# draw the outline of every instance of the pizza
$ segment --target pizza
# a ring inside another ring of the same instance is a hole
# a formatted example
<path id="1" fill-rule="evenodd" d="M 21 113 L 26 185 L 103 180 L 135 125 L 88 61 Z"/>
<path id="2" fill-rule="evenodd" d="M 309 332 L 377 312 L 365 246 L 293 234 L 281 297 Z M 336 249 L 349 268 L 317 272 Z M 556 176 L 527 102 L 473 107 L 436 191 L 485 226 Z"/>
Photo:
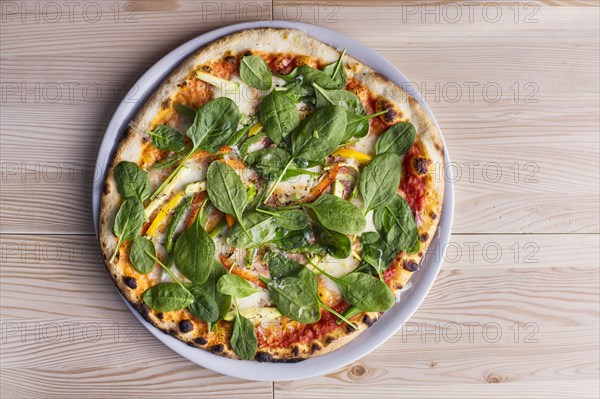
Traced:
<path id="1" fill-rule="evenodd" d="M 331 352 L 357 337 L 397 302 L 396 298 L 418 267 L 436 231 L 443 203 L 444 179 L 435 176 L 434 170 L 444 170 L 444 150 L 439 131 L 419 103 L 393 82 L 345 53 L 297 30 L 262 28 L 236 32 L 200 49 L 172 72 L 134 117 L 118 145 L 106 175 L 101 200 L 99 240 L 106 267 L 118 289 L 147 321 L 185 343 L 225 357 L 270 362 L 292 362 Z"/>

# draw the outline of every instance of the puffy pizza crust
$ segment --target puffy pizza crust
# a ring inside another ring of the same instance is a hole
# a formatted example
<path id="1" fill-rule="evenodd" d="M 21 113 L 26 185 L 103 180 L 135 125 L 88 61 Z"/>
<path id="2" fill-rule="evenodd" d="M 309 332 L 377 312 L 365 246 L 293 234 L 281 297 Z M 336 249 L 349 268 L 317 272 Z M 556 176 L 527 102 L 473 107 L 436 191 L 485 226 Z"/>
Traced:
<path id="1" fill-rule="evenodd" d="M 107 269 L 119 290 L 146 320 L 163 331 L 193 346 L 200 347 L 220 355 L 236 358 L 229 344 L 231 323 L 221 322 L 218 335 L 212 334 L 208 340 L 198 333 L 206 332 L 202 322 L 192 322 L 193 329 L 188 332 L 190 320 L 183 320 L 183 310 L 168 318 L 161 313 L 150 310 L 141 300 L 141 294 L 132 289 L 130 276 L 116 263 L 108 263 L 117 242 L 112 230 L 115 216 L 122 201 L 116 187 L 113 168 L 121 161 L 139 162 L 142 147 L 147 139 L 146 133 L 164 101 L 177 91 L 177 85 L 199 66 L 226 55 L 254 51 L 276 52 L 309 55 L 327 64 L 337 60 L 341 52 L 298 30 L 286 29 L 259 28 L 238 32 L 220 39 L 201 49 L 186 60 L 165 80 L 140 110 L 119 143 L 109 168 L 101 199 L 99 238 L 100 245 Z M 431 176 L 426 202 L 427 207 L 421 218 L 422 252 L 409 256 L 401 255 L 392 267 L 398 267 L 393 283 L 397 291 L 404 287 L 413 272 L 403 266 L 408 262 L 413 261 L 419 264 L 436 231 L 443 202 L 444 186 L 444 176 L 433 177 L 434 166 L 436 171 L 444 171 L 444 149 L 440 134 L 428 115 L 416 101 L 401 88 L 382 75 L 348 55 L 345 59 L 345 66 L 349 78 L 357 79 L 375 93 L 388 99 L 415 127 L 418 133 L 418 139 L 427 150 L 427 155 L 433 162 L 429 172 Z M 307 344 L 294 344 L 287 348 L 259 348 L 255 359 L 259 361 L 291 362 L 330 352 L 348 343 L 377 320 L 378 314 L 364 313 L 352 319 L 360 328 L 356 331 L 343 324 L 337 329 Z"/>

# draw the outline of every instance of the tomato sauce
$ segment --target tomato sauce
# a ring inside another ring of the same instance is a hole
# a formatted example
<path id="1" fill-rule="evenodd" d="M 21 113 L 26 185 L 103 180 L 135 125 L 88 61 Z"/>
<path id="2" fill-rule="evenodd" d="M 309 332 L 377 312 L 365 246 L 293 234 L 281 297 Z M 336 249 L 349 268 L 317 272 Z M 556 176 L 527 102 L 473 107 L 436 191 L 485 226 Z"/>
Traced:
<path id="1" fill-rule="evenodd" d="M 400 189 L 404 192 L 406 200 L 408 204 L 414 212 L 420 212 L 424 206 L 426 194 L 426 182 L 427 174 L 422 175 L 418 175 L 413 168 L 413 160 L 421 155 L 423 155 L 417 141 L 404 157 L 402 167 L 403 173 L 400 184 Z"/>
<path id="2" fill-rule="evenodd" d="M 337 316 L 323 309 L 321 318 L 318 322 L 311 324 L 301 324 L 293 321 L 283 322 L 283 328 L 275 330 L 268 328 L 264 330 L 261 329 L 257 330 L 257 336 L 259 347 L 288 347 L 292 344 L 297 343 L 307 343 L 319 338 L 341 327 L 337 322 Z M 341 300 L 337 305 L 333 307 L 337 312 L 342 313 L 350 306 Z"/>

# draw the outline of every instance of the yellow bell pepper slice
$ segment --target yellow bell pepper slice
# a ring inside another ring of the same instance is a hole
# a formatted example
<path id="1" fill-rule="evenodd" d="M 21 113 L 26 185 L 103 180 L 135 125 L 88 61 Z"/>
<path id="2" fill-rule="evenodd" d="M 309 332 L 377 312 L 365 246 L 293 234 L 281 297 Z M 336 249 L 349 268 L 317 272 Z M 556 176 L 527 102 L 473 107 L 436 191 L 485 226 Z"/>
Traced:
<path id="1" fill-rule="evenodd" d="M 185 193 L 181 192 L 172 197 L 164 207 L 160 210 L 148 229 L 146 233 L 146 236 L 151 239 L 156 233 L 170 211 L 177 206 L 182 199 Z"/>
<path id="2" fill-rule="evenodd" d="M 348 148 L 341 148 L 335 151 L 334 151 L 332 155 L 338 155 L 347 158 L 351 158 L 362 164 L 366 164 L 370 162 L 373 157 L 367 154 Z"/>
<path id="3" fill-rule="evenodd" d="M 196 71 L 196 78 L 201 80 L 214 86 L 220 87 L 224 89 L 225 91 L 235 93 L 239 93 L 239 83 L 235 82 L 215 76 L 201 71 Z"/>
<path id="4" fill-rule="evenodd" d="M 259 122 L 254 125 L 251 128 L 248 133 L 248 136 L 251 137 L 259 133 L 263 130 L 263 126 L 262 123 Z"/>

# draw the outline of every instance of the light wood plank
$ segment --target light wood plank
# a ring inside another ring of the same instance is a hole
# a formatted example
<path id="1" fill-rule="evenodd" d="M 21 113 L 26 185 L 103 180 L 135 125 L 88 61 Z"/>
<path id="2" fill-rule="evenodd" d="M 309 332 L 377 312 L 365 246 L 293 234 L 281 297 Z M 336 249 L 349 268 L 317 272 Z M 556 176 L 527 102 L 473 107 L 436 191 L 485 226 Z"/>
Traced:
<path id="1" fill-rule="evenodd" d="M 474 397 L 483 394 L 499 398 L 518 391 L 530 397 L 542 397 L 547 391 L 535 392 L 545 386 L 560 396 L 594 397 L 594 379 L 597 375 L 598 288 L 597 235 L 528 235 L 524 236 L 456 235 L 446 254 L 446 262 L 434 287 L 421 307 L 399 334 L 376 351 L 358 362 L 330 375 L 295 383 L 277 383 L 276 395 L 296 397 L 332 397 L 336 391 L 352 397 L 383 397 L 397 392 L 399 381 L 405 397 L 448 397 L 448 387 L 452 385 L 456 397 Z M 143 385 L 147 396 L 160 393 L 151 391 L 167 382 L 181 379 L 187 382 L 168 393 L 184 395 L 214 379 L 228 385 L 229 379 L 218 377 L 190 364 L 168 350 L 141 327 L 119 298 L 101 263 L 94 237 L 60 236 L 3 236 L 0 242 L 2 253 L 1 285 L 3 346 L 2 371 L 4 392 L 10 396 L 36 395 L 54 380 L 48 395 L 60 397 L 67 389 L 86 394 L 92 386 L 99 392 L 132 393 Z M 502 331 L 501 339 L 494 343 L 496 327 Z M 89 342 L 97 331 L 102 332 L 97 343 Z M 455 339 L 457 328 L 461 329 L 461 338 Z M 80 379 L 68 377 L 76 370 Z M 63 335 L 57 339 L 57 323 Z M 121 335 L 114 337 L 118 326 Z M 495 255 L 498 247 L 503 255 Z"/>
<path id="2" fill-rule="evenodd" d="M 514 23 L 507 15 L 494 25 L 478 17 L 471 23 L 421 23 L 421 13 L 380 1 L 372 5 L 381 18 L 380 25 L 391 29 L 373 29 L 362 21 L 364 3 L 340 2 L 336 14 L 339 22 L 328 23 L 322 12 L 316 22 L 352 35 L 385 55 L 421 88 L 438 118 L 460 177 L 456 177 L 456 232 L 554 233 L 567 232 L 599 232 L 600 214 L 596 205 L 598 198 L 598 69 L 597 8 L 540 6 L 536 12 L 537 24 Z M 222 24 L 222 12 L 208 13 L 183 2 L 170 12 L 141 11 L 137 26 L 149 40 L 140 41 L 128 26 L 107 21 L 92 26 L 83 19 L 61 24 L 23 24 L 12 16 L 3 27 L 4 46 L 1 62 L 4 82 L 24 83 L 28 89 L 40 83 L 39 94 L 55 83 L 63 86 L 63 97 L 55 105 L 42 96 L 37 104 L 34 92 L 24 94 L 28 113 L 24 113 L 21 92 L 9 95 L 3 108 L 2 129 L 3 186 L 0 195 L 3 232 L 27 232 L 92 233 L 89 212 L 91 178 L 78 175 L 92 167 L 103 132 L 118 102 L 137 76 L 163 54 L 198 30 L 197 18 L 209 18 L 202 31 Z M 323 5 L 315 8 L 310 2 L 279 3 L 275 9 L 278 19 L 297 6 L 306 22 L 315 22 L 311 12 L 324 11 Z M 103 93 L 98 103 L 90 103 L 77 88 L 71 102 L 65 85 L 79 84 L 78 88 L 98 83 Z M 493 104 L 479 88 L 496 83 L 504 95 Z M 108 40 L 100 31 L 110 25 L 110 33 L 121 38 L 107 47 L 95 42 Z M 44 31 L 53 46 L 31 39 Z M 50 202 L 61 202 L 61 208 L 49 216 L 43 207 L 54 207 Z M 468 94 L 468 82 L 479 85 L 472 98 Z M 49 170 L 38 173 L 39 183 L 27 170 Z M 454 103 L 455 88 L 462 89 L 462 96 Z M 45 167 L 60 158 L 59 166 Z M 55 40 L 75 36 L 79 40 Z M 75 170 L 75 177 L 69 177 L 68 170 Z M 525 97 L 537 89 L 531 100 Z M 496 171 L 503 173 L 496 182 Z M 432 52 L 437 62 L 430 62 Z M 516 87 L 520 91 L 515 103 Z"/>
<path id="3" fill-rule="evenodd" d="M 395 336 L 383 346 L 359 361 L 329 375 L 300 381 L 275 383 L 275 398 L 365 398 L 510 398 L 598 398 L 598 357 L 597 330 L 591 327 L 565 328 L 555 329 L 542 326 L 532 338 L 538 341 L 526 343 L 521 335 L 516 341 L 510 326 L 501 326 L 502 338 L 495 343 L 495 331 L 486 337 L 482 330 L 474 329 L 470 335 L 468 327 L 462 326 L 462 336 L 457 340 L 455 335 L 446 336 L 442 329 L 427 325 L 427 335 L 423 328 L 413 335 L 399 334 Z"/>

